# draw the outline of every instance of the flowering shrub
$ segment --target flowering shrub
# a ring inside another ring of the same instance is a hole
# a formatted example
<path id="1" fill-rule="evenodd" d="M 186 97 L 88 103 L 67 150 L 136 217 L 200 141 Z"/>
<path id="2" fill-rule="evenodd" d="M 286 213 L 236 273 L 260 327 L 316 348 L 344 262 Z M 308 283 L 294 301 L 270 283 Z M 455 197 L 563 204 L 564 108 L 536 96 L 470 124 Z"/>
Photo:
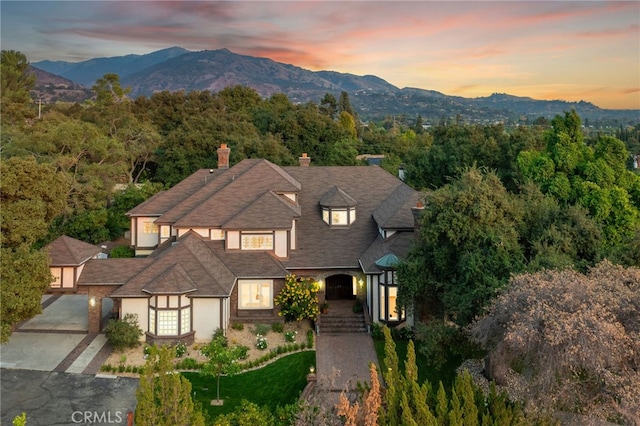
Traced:
<path id="1" fill-rule="evenodd" d="M 276 296 L 274 300 L 276 304 L 280 305 L 280 310 L 277 315 L 284 316 L 286 321 L 300 321 L 306 319 L 316 320 L 319 314 L 318 301 L 317 293 L 320 285 L 311 278 L 298 278 L 293 274 L 289 274 L 285 280 L 285 285 L 281 292 Z"/>
<path id="2" fill-rule="evenodd" d="M 268 345 L 266 337 L 263 336 L 259 334 L 256 337 L 256 347 L 261 350 L 265 350 L 266 349 Z"/>
<path id="3" fill-rule="evenodd" d="M 297 331 L 289 331 L 284 333 L 285 341 L 288 342 L 295 342 L 297 334 Z"/>
<path id="4" fill-rule="evenodd" d="M 187 347 L 185 343 L 183 342 L 178 342 L 175 346 L 175 356 L 179 358 L 186 354 L 187 350 Z"/>

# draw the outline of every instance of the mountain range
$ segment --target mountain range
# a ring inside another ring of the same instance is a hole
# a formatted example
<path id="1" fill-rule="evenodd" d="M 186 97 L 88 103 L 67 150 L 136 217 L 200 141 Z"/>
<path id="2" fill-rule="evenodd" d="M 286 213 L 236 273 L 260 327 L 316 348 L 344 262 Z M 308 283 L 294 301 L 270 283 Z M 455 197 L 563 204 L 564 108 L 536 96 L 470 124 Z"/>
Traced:
<path id="1" fill-rule="evenodd" d="M 270 59 L 237 54 L 225 49 L 192 52 L 180 47 L 172 47 L 147 54 L 93 59 L 76 63 L 60 61 L 43 61 L 32 63 L 37 79 L 36 95 L 42 99 L 78 101 L 78 94 L 92 86 L 97 79 L 108 73 L 118 74 L 122 85 L 131 88 L 130 97 L 149 96 L 158 91 L 196 90 L 216 92 L 228 86 L 241 85 L 250 87 L 266 98 L 276 93 L 285 93 L 293 103 L 318 102 L 329 92 L 338 98 L 343 90 L 348 93 L 353 106 L 363 120 L 405 115 L 413 119 L 419 115 L 427 122 L 458 116 L 468 122 L 483 122 L 533 120 L 539 117 L 549 118 L 574 108 L 584 120 L 634 124 L 640 121 L 640 110 L 614 110 L 602 109 L 589 102 L 548 101 L 502 94 L 493 94 L 487 97 L 469 98 L 447 95 L 436 91 L 417 88 L 399 88 L 376 76 L 370 75 L 361 76 L 331 71 L 311 71 L 289 64 L 280 63 Z M 56 75 L 62 78 L 58 83 L 51 83 Z M 47 72 L 45 85 L 42 79 L 46 75 L 38 70 Z M 57 86 L 64 87 L 61 93 L 56 91 Z M 66 99 L 72 92 L 76 99 Z"/>

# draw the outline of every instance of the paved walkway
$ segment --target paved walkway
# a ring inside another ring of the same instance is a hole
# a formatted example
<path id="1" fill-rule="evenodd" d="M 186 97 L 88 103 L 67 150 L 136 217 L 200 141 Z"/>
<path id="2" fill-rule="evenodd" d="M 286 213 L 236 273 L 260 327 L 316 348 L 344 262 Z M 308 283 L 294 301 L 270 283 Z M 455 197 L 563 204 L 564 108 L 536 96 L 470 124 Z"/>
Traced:
<path id="1" fill-rule="evenodd" d="M 346 392 L 351 399 L 355 398 L 357 383 L 370 383 L 370 375 L 369 366 L 372 361 L 380 372 L 380 369 L 372 338 L 368 333 L 348 333 L 330 334 L 321 332 L 317 335 L 316 354 L 318 389 L 322 394 L 320 402 L 328 404 L 328 406 L 335 405 L 341 392 Z M 342 309 L 351 310 L 354 301 L 331 301 L 331 310 Z"/>

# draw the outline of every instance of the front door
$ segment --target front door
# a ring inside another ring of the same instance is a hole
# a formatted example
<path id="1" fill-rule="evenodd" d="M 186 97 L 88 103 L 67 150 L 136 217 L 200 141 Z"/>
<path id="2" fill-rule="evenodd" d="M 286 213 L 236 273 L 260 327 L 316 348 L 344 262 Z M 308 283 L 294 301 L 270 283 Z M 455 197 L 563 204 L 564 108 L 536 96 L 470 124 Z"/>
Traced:
<path id="1" fill-rule="evenodd" d="M 326 299 L 329 300 L 350 299 L 354 299 L 355 297 L 353 293 L 353 279 L 351 276 L 343 274 L 331 276 L 326 279 Z"/>

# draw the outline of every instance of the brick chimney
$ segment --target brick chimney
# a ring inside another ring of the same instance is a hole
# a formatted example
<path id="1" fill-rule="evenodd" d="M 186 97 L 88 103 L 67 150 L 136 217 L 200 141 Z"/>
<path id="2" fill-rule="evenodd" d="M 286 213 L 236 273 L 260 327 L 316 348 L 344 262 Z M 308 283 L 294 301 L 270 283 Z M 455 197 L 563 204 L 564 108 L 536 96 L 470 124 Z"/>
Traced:
<path id="1" fill-rule="evenodd" d="M 421 226 L 421 217 L 425 207 L 421 201 L 418 201 L 415 206 L 411 208 L 412 213 L 414 220 L 414 237 L 417 241 L 419 238 L 419 234 Z"/>
<path id="2" fill-rule="evenodd" d="M 229 167 L 230 148 L 228 148 L 227 144 L 222 143 L 219 149 L 217 149 L 218 161 L 218 169 L 228 169 Z"/>
<path id="3" fill-rule="evenodd" d="M 299 166 L 302 167 L 309 167 L 311 160 L 311 158 L 307 156 L 307 153 L 303 153 L 301 157 L 299 157 Z"/>

